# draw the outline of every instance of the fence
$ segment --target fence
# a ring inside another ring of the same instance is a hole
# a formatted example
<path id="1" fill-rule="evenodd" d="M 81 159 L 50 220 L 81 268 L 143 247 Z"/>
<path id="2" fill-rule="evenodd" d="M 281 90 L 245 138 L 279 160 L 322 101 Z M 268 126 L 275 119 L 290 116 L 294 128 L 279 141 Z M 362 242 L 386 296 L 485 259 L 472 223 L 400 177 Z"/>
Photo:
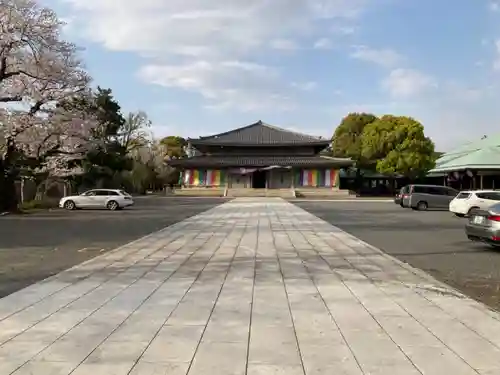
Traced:
<path id="1" fill-rule="evenodd" d="M 44 182 L 41 186 L 37 186 L 36 181 L 29 179 L 25 179 L 16 181 L 16 188 L 17 198 L 19 202 L 24 202 L 33 200 L 36 198 L 61 198 L 69 193 L 67 184 L 63 181 L 48 181 Z"/>

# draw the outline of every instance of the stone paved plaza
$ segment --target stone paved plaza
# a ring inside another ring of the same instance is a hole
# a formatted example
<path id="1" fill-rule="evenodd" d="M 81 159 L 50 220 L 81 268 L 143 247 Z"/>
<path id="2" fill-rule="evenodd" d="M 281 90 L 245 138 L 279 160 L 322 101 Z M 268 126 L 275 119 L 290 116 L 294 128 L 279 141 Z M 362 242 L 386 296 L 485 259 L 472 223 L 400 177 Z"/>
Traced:
<path id="1" fill-rule="evenodd" d="M 208 375 L 411 375 L 415 374 L 438 375 L 500 374 L 500 315 L 447 287 L 293 205 L 280 199 L 242 199 L 231 201 L 40 282 L 0 300 L 0 375 Z"/>

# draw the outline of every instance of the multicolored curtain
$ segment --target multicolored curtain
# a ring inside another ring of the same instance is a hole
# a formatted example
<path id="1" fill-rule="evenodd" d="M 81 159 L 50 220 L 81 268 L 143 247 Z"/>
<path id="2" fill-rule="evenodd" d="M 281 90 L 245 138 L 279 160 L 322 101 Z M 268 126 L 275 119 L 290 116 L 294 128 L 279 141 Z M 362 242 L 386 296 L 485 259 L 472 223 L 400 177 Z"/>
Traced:
<path id="1" fill-rule="evenodd" d="M 220 170 L 205 170 L 198 169 L 194 170 L 184 170 L 184 184 L 191 186 L 221 186 L 225 185 L 225 172 Z"/>
<path id="2" fill-rule="evenodd" d="M 297 186 L 308 187 L 333 187 L 337 186 L 337 171 L 333 169 L 329 169 L 325 170 L 321 169 L 312 169 L 308 170 L 307 169 L 303 170 L 300 170 L 298 174 L 298 179 L 296 180 Z"/>

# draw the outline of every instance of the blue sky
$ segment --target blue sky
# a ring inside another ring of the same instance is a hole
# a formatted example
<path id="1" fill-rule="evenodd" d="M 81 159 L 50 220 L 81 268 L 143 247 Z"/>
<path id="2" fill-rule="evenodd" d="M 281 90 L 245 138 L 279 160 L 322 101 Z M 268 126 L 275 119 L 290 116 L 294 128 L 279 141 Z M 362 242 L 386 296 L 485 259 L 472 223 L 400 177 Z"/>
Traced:
<path id="1" fill-rule="evenodd" d="M 443 150 L 487 134 L 500 133 L 497 109 L 500 90 L 500 49 L 496 46 L 500 38 L 500 5 L 487 0 L 251 0 L 119 0 L 46 0 L 42 3 L 53 8 L 68 22 L 64 36 L 85 48 L 84 59 L 96 85 L 112 88 L 124 111 L 145 110 L 151 118 L 156 136 L 175 135 L 195 137 L 224 131 L 260 120 L 276 125 L 316 135 L 331 136 L 343 116 L 352 111 L 364 111 L 379 114 L 389 113 L 412 116 L 421 121 L 439 149 Z"/>

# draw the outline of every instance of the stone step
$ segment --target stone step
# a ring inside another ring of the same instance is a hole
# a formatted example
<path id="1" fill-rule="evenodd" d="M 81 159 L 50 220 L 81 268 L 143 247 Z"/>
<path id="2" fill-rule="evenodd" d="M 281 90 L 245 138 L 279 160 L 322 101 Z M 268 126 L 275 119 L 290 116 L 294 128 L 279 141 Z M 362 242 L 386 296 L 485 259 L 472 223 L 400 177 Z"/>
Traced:
<path id="1" fill-rule="evenodd" d="M 349 190 L 344 190 L 325 188 L 308 188 L 306 189 L 296 189 L 296 196 L 302 198 L 345 198 L 350 197 Z"/>
<path id="2" fill-rule="evenodd" d="M 228 189 L 227 196 L 230 197 L 278 197 L 289 198 L 293 196 L 291 189 L 263 189 L 239 188 L 237 189 Z"/>
<path id="3" fill-rule="evenodd" d="M 224 189 L 218 188 L 184 188 L 182 189 L 176 189 L 174 193 L 175 195 L 182 196 L 199 196 L 216 197 L 220 197 L 224 196 Z"/>

